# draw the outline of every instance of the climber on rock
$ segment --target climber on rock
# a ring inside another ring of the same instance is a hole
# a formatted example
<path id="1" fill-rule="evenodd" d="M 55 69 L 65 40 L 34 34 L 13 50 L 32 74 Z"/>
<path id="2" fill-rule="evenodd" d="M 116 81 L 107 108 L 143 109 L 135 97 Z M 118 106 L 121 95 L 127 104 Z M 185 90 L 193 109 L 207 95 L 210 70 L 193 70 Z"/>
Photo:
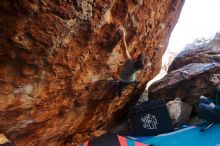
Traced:
<path id="1" fill-rule="evenodd" d="M 133 56 L 132 58 L 127 49 L 126 38 L 126 32 L 124 28 L 123 27 L 119 27 L 119 31 L 121 36 L 121 43 L 123 54 L 123 58 L 124 56 L 125 61 L 123 65 L 119 75 L 118 92 L 118 96 L 122 96 L 121 95 L 125 87 L 129 85 L 134 84 L 136 81 L 136 72 L 139 70 L 143 69 L 146 62 L 146 57 L 144 53 L 142 52 L 135 56 Z"/>

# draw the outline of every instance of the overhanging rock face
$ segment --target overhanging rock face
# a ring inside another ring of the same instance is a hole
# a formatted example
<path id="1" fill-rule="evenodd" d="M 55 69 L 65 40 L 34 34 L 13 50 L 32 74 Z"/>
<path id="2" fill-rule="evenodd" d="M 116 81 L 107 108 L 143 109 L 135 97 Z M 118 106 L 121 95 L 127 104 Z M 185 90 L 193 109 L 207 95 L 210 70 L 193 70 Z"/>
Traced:
<path id="1" fill-rule="evenodd" d="M 4 133 L 12 140 L 15 145 L 61 145 L 68 139 L 78 143 L 90 137 L 94 132 L 107 129 L 112 122 L 115 116 L 115 112 L 124 107 L 131 99 L 135 95 L 139 95 L 144 89 L 147 82 L 160 71 L 161 58 L 167 46 L 167 43 L 171 32 L 178 19 L 184 0 L 129 0 L 125 1 L 119 0 L 50 0 L 34 0 L 30 1 L 20 0 L 0 0 L 0 26 L 1 30 L 0 39 L 0 131 Z M 148 58 L 148 63 L 152 63 L 151 67 L 147 67 L 138 74 L 139 83 L 127 89 L 122 97 L 113 97 L 113 83 L 109 80 L 118 78 L 118 71 L 123 60 L 120 47 L 120 38 L 117 32 L 117 28 L 121 24 L 127 28 L 127 39 L 129 51 L 133 54 L 136 51 L 144 51 Z"/>

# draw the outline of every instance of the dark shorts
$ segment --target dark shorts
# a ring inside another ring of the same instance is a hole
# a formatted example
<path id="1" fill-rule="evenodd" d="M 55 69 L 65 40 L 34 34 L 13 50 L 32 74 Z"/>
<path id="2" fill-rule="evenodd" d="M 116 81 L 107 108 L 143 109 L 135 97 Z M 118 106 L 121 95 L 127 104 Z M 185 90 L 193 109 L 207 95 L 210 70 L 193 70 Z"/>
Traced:
<path id="1" fill-rule="evenodd" d="M 132 82 L 127 82 L 119 81 L 118 84 L 118 96 L 122 96 L 121 95 L 126 86 L 134 84 L 136 81 Z"/>
<path id="2" fill-rule="evenodd" d="M 215 109 L 213 108 L 208 104 L 213 103 L 209 98 L 203 98 L 201 99 L 200 100 L 199 109 L 199 113 L 200 117 L 208 122 L 213 123 L 219 123 L 220 121 L 220 113 Z"/>

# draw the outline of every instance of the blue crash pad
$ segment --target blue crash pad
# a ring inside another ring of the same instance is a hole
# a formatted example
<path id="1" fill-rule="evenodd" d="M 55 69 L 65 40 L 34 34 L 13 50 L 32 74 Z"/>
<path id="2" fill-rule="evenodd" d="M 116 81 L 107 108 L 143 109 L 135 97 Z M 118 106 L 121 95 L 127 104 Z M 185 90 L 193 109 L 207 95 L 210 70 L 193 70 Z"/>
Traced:
<path id="1" fill-rule="evenodd" d="M 137 138 L 133 138 L 129 137 L 132 139 L 143 143 L 150 143 L 155 145 L 156 146 L 220 146 L 220 124 L 216 124 L 205 132 L 200 132 L 200 128 L 195 126 L 191 126 L 177 131 L 165 134 L 163 134 L 156 136 L 141 137 Z"/>

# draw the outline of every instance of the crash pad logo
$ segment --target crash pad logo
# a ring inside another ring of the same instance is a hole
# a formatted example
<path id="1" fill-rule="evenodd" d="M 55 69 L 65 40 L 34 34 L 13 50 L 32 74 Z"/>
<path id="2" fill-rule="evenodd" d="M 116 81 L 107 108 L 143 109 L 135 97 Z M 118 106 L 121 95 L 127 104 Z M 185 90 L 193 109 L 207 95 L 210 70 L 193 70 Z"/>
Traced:
<path id="1" fill-rule="evenodd" d="M 157 125 L 158 123 L 156 117 L 156 116 L 150 114 L 146 114 L 146 116 L 142 117 L 141 116 L 141 120 L 143 124 L 143 128 L 150 129 L 157 129 Z"/>

